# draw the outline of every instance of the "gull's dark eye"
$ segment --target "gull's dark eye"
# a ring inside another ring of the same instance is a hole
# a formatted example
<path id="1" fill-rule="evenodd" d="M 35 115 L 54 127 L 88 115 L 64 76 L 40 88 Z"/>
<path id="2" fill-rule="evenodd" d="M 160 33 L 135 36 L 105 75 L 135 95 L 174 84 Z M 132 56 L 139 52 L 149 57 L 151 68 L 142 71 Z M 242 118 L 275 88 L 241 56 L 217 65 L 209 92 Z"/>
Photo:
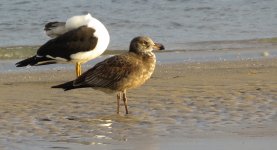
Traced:
<path id="1" fill-rule="evenodd" d="M 148 46 L 148 44 L 145 40 L 143 43 L 143 45 Z"/>

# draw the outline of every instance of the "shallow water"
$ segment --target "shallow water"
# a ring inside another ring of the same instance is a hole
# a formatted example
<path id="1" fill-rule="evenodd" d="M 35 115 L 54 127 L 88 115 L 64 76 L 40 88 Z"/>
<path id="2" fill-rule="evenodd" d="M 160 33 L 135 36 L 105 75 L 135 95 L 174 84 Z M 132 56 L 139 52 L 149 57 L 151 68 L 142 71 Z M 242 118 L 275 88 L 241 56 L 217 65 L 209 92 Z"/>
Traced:
<path id="1" fill-rule="evenodd" d="M 62 21 L 71 16 L 89 12 L 104 23 L 110 31 L 111 37 L 111 41 L 109 49 L 126 49 L 130 40 L 136 36 L 144 34 L 151 36 L 153 39 L 166 45 L 168 49 L 182 49 L 187 42 L 227 40 L 236 40 L 258 38 L 277 36 L 276 24 L 277 10 L 277 4 L 275 0 L 268 0 L 264 1 L 256 0 L 249 1 L 241 0 L 158 0 L 152 1 L 146 0 L 124 1 L 116 0 L 94 1 L 84 0 L 78 1 L 74 0 L 60 1 L 20 0 L 2 0 L 0 6 L 0 47 L 6 46 L 25 45 L 40 45 L 49 39 L 43 34 L 43 28 L 44 24 L 50 21 Z"/>
<path id="2" fill-rule="evenodd" d="M 207 62 L 214 62 L 212 61 L 219 62 L 229 61 L 248 60 L 257 60 L 262 59 L 277 58 L 277 52 L 275 48 L 267 48 L 266 50 L 262 49 L 253 49 L 251 50 L 215 50 L 193 51 L 186 51 L 182 50 L 178 51 L 167 51 L 159 52 L 155 53 L 157 58 L 157 64 L 161 64 L 184 63 L 189 63 L 196 62 L 200 63 Z M 0 61 L 0 73 L 1 73 L 28 72 L 48 71 L 59 70 L 66 70 L 73 69 L 73 64 L 56 64 L 41 66 L 35 66 L 23 67 L 19 68 L 15 66 L 15 62 L 21 61 L 18 59 L 6 60 Z M 84 69 L 86 70 L 92 67 L 98 62 L 102 61 L 107 58 L 113 55 L 104 55 L 86 63 L 87 64 L 83 64 Z M 269 56 L 264 56 L 265 51 Z"/>
<path id="3" fill-rule="evenodd" d="M 165 86 L 161 86 L 160 79 L 164 77 L 155 77 L 150 85 L 146 86 L 141 90 L 129 91 L 129 108 L 132 114 L 125 116 L 123 113 L 123 107 L 121 107 L 121 115 L 115 115 L 115 95 L 109 96 L 89 89 L 76 91 L 65 92 L 45 89 L 51 84 L 42 82 L 32 83 L 16 83 L 9 85 L 8 89 L 13 86 L 23 87 L 27 89 L 37 88 L 37 95 L 33 95 L 26 94 L 19 99 L 17 94 L 10 96 L 6 102 L 2 101 L 1 107 L 5 107 L 1 111 L 1 129 L 0 144 L 9 147 L 17 145 L 21 148 L 24 144 L 27 148 L 29 142 L 33 143 L 38 147 L 46 146 L 45 149 L 50 149 L 59 144 L 66 148 L 73 148 L 75 144 L 81 147 L 91 147 L 103 145 L 103 147 L 113 145 L 125 145 L 129 146 L 135 143 L 138 145 L 149 142 L 145 147 L 151 146 L 151 141 L 161 140 L 163 137 L 167 138 L 174 137 L 187 138 L 212 137 L 216 135 L 231 135 L 238 136 L 251 129 L 256 127 L 255 132 L 246 134 L 248 136 L 263 136 L 263 134 L 275 135 L 276 131 L 272 130 L 268 133 L 256 133 L 258 128 L 269 128 L 266 124 L 272 121 L 276 116 L 276 91 L 275 86 L 261 83 L 239 84 L 237 86 L 213 85 L 201 85 L 197 86 L 192 84 L 183 86 L 180 83 L 177 88 L 173 80 Z M 29 91 L 24 89 L 16 92 L 19 94 Z M 11 106 L 8 101 L 13 101 Z M 176 76 L 175 80 L 180 80 Z M 47 91 L 48 95 L 43 93 Z M 149 91 L 144 95 L 145 91 Z"/>

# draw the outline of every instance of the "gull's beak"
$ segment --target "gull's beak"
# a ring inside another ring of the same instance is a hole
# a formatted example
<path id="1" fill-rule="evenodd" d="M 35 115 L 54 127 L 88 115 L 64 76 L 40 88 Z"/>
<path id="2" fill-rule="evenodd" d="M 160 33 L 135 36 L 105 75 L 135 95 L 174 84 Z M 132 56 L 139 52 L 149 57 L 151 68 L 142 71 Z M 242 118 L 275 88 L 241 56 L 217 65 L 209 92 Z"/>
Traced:
<path id="1" fill-rule="evenodd" d="M 153 47 L 154 50 L 164 50 L 165 48 L 162 44 L 158 43 L 154 43 L 155 45 Z"/>

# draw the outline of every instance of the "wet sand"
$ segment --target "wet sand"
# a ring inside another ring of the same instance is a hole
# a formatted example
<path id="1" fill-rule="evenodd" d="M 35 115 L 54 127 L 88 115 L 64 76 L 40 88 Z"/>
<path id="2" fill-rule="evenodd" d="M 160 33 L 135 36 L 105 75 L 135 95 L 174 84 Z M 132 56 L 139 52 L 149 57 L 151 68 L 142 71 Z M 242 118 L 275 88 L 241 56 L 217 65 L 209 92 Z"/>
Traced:
<path id="1" fill-rule="evenodd" d="M 75 79 L 74 70 L 69 70 L 15 73 L 0 73 L 0 148 L 5 150 L 16 149 L 117 149 L 185 149 L 231 149 L 277 149 L 277 129 L 277 59 L 259 59 L 255 60 L 208 62 L 196 63 L 159 64 L 150 80 L 140 88 L 128 91 L 130 115 L 125 115 L 123 106 L 120 115 L 116 115 L 116 95 L 110 95 L 91 89 L 72 90 L 67 92 L 57 89 L 50 89 L 51 86 Z"/>

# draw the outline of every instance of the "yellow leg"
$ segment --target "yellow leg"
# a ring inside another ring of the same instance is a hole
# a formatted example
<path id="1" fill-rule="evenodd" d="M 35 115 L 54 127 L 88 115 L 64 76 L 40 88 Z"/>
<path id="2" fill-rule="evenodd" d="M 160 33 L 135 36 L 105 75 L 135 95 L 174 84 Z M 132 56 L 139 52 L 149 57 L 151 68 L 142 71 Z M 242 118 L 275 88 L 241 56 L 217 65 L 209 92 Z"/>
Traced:
<path id="1" fill-rule="evenodd" d="M 80 76 L 82 74 L 81 63 L 79 63 L 79 71 L 78 76 Z"/>
<path id="2" fill-rule="evenodd" d="M 81 68 L 81 63 L 77 62 L 76 65 L 76 69 L 75 67 L 76 71 L 76 75 L 78 78 L 81 74 L 82 73 Z"/>

